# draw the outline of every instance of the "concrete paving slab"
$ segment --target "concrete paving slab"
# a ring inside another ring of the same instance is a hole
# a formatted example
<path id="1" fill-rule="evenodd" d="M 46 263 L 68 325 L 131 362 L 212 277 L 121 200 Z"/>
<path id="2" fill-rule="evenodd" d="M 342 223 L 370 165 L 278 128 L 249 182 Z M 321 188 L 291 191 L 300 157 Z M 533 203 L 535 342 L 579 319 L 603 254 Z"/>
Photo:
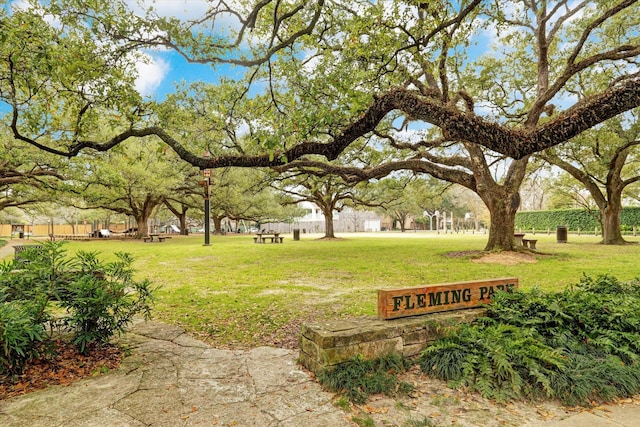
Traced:
<path id="1" fill-rule="evenodd" d="M 627 404 L 623 406 L 608 406 L 605 411 L 596 410 L 595 413 L 601 417 L 606 419 L 615 420 L 616 423 L 623 425 L 626 427 L 636 427 L 640 426 L 640 405 L 631 404 Z"/>
<path id="2" fill-rule="evenodd" d="M 549 427 L 620 427 L 622 425 L 612 420 L 600 417 L 592 413 L 584 412 L 570 417 L 561 421 L 548 424 Z M 636 422 L 635 426 L 640 425 Z"/>
<path id="3" fill-rule="evenodd" d="M 77 427 L 98 426 L 102 425 L 112 427 L 145 427 L 145 424 L 115 409 L 107 408 L 101 408 L 100 410 L 73 418 L 65 421 L 59 427 Z"/>
<path id="4" fill-rule="evenodd" d="M 190 408 L 183 404 L 181 393 L 175 388 L 165 388 L 159 389 L 142 389 L 138 390 L 126 397 L 112 404 L 113 408 L 145 425 L 150 425 L 163 424 L 170 421 L 174 422 L 176 425 L 180 423 L 184 415 L 190 413 Z"/>

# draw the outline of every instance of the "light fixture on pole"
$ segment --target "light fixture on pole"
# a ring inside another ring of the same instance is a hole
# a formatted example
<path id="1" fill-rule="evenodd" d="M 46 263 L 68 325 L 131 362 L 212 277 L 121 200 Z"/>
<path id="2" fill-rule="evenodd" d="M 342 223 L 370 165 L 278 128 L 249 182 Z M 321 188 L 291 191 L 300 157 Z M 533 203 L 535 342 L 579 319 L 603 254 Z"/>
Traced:
<path id="1" fill-rule="evenodd" d="M 210 191 L 209 189 L 211 177 L 211 173 L 210 169 L 203 169 L 203 181 L 201 181 L 201 184 L 204 188 L 204 235 L 205 233 L 204 242 L 204 246 L 210 246 Z M 211 153 L 206 152 L 204 156 L 208 161 Z"/>

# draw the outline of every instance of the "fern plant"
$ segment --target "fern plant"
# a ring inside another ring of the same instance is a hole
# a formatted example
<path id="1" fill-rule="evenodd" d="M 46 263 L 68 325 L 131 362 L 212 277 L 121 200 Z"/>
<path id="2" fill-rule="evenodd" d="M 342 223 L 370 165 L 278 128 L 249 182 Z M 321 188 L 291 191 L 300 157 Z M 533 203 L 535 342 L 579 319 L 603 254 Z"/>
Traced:
<path id="1" fill-rule="evenodd" d="M 540 395 L 552 396 L 553 392 L 551 386 L 553 369 L 562 369 L 565 359 L 560 351 L 544 344 L 532 328 L 525 329 L 505 324 L 483 324 L 462 326 L 455 333 L 427 348 L 420 357 L 419 362 L 422 370 L 426 373 L 450 382 L 453 388 L 465 386 L 480 393 L 486 397 L 502 401 Z"/>
<path id="2" fill-rule="evenodd" d="M 453 386 L 466 386 L 496 400 L 542 396 L 556 397 L 568 404 L 588 404 L 593 401 L 604 400 L 631 395 L 640 391 L 640 284 L 637 279 L 624 284 L 608 274 L 594 278 L 584 276 L 580 282 L 561 292 L 545 293 L 536 289 L 526 292 L 497 294 L 488 308 L 488 315 L 472 325 L 465 325 L 425 350 L 420 359 L 420 365 L 426 373 L 452 382 Z"/>

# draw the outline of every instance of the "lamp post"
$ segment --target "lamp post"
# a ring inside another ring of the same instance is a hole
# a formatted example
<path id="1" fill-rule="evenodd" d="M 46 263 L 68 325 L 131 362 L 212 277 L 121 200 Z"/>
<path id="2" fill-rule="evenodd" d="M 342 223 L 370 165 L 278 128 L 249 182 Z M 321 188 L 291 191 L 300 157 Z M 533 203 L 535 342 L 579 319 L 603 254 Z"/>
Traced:
<path id="1" fill-rule="evenodd" d="M 201 181 L 201 184 L 204 188 L 204 246 L 210 246 L 210 193 L 209 189 L 210 183 L 210 177 L 211 173 L 210 169 L 203 169 L 203 181 Z M 208 151 L 204 156 L 207 160 L 210 156 L 210 153 Z"/>

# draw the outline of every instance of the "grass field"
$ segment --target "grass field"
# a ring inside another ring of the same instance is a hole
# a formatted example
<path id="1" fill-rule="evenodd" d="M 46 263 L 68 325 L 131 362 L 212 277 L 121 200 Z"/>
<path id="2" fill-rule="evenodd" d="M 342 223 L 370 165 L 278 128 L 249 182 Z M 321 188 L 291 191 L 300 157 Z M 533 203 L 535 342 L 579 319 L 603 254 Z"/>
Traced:
<path id="1" fill-rule="evenodd" d="M 201 338 L 217 346 L 249 346 L 281 343 L 295 335 L 298 325 L 305 320 L 376 314 L 377 289 L 418 286 L 428 284 L 502 277 L 517 277 L 523 290 L 536 286 L 546 290 L 558 290 L 578 281 L 582 275 L 612 274 L 622 280 L 640 277 L 640 245 L 612 246 L 598 245 L 598 237 L 570 235 L 568 244 L 557 244 L 555 235 L 536 235 L 540 254 L 528 260 L 502 258 L 490 263 L 476 263 L 478 255 L 467 251 L 482 251 L 487 235 L 442 235 L 409 232 L 399 233 L 344 234 L 340 240 L 316 240 L 321 236 L 304 234 L 299 242 L 286 235 L 284 244 L 255 245 L 251 235 L 211 236 L 211 246 L 203 247 L 203 236 L 177 236 L 163 243 L 111 240 L 67 243 L 69 253 L 79 250 L 100 251 L 107 260 L 115 251 L 131 252 L 140 278 L 148 278 L 160 287 L 154 312 L 156 318 L 181 325 Z M 639 242 L 640 238 L 629 237 L 631 241 Z"/>

